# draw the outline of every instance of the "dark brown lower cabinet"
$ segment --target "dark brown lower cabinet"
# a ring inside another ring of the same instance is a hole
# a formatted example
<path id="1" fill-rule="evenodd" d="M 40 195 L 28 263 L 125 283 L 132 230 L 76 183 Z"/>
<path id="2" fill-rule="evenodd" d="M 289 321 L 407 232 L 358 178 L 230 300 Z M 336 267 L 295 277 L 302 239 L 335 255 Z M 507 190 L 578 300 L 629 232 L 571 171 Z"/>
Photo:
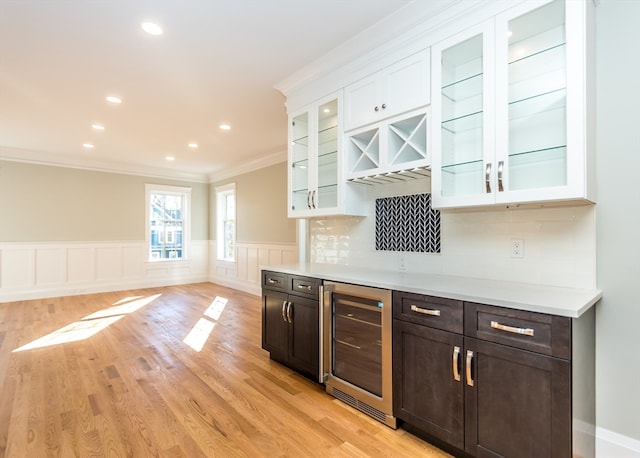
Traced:
<path id="1" fill-rule="evenodd" d="M 394 415 L 405 423 L 408 429 L 460 456 L 519 458 L 563 458 L 575 456 L 595 456 L 595 443 L 592 431 L 595 419 L 594 392 L 594 313 L 590 309 L 579 320 L 466 302 L 457 304 L 439 298 L 394 292 L 393 350 L 394 390 Z"/>
<path id="2" fill-rule="evenodd" d="M 465 338 L 465 360 L 469 356 L 470 374 L 465 374 L 465 450 L 473 456 L 482 457 L 511 457 L 516 458 L 555 457 L 559 458 L 571 456 L 571 366 L 569 361 L 480 340 Z"/>
<path id="3" fill-rule="evenodd" d="M 394 390 L 394 415 L 409 423 L 423 431 L 460 449 L 464 449 L 464 386 L 462 382 L 460 360 L 463 344 L 463 337 L 457 334 L 399 320 L 394 320 L 393 338 Z"/>
<path id="4" fill-rule="evenodd" d="M 319 303 L 318 288 L 320 281 L 316 279 L 264 271 L 263 276 L 262 305 L 262 348 L 270 352 L 270 358 L 284 364 L 293 369 L 318 382 L 320 374 L 319 351 L 320 344 L 319 323 Z"/>

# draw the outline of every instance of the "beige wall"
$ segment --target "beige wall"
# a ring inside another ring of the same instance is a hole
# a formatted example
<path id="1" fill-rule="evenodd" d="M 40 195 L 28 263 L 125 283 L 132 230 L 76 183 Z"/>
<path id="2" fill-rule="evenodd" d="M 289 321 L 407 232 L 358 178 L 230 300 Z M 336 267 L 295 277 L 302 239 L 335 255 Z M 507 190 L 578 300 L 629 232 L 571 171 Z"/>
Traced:
<path id="1" fill-rule="evenodd" d="M 205 183 L 196 183 L 129 175 L 7 161 L 0 161 L 0 242 L 83 241 L 145 240 L 145 183 L 192 187 L 192 219 L 191 228 L 193 240 L 207 240 L 208 222 L 209 185 Z"/>
<path id="2" fill-rule="evenodd" d="M 210 240 L 216 240 L 216 202 L 215 187 L 234 182 L 236 187 L 237 225 L 237 242 L 285 243 L 296 243 L 296 227 L 295 220 L 287 218 L 286 198 L 287 194 L 287 170 L 286 161 L 265 168 L 213 183 L 210 190 L 211 211 L 210 216 Z"/>

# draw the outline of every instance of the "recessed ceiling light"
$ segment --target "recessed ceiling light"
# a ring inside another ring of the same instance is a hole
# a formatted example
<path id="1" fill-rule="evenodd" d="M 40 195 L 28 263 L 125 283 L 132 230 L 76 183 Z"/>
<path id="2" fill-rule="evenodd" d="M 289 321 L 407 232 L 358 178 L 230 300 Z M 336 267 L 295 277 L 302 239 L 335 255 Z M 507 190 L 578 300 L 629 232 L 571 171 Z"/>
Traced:
<path id="1" fill-rule="evenodd" d="M 106 129 L 105 128 L 103 125 L 99 124 L 95 123 L 97 124 L 92 124 L 91 128 L 92 127 L 95 131 L 96 130 L 102 131 Z"/>
<path id="2" fill-rule="evenodd" d="M 122 101 L 119 97 L 111 95 L 109 96 L 107 96 L 106 99 L 107 101 L 114 104 L 118 104 L 122 103 Z"/>
<path id="3" fill-rule="evenodd" d="M 87 149 L 93 149 L 94 147 L 94 145 L 90 143 L 83 143 L 83 145 L 82 146 Z"/>
<path id="4" fill-rule="evenodd" d="M 222 130 L 230 130 L 231 128 L 231 126 L 230 125 L 226 123 L 223 123 L 219 125 L 219 128 Z"/>
<path id="5" fill-rule="evenodd" d="M 323 111 L 325 113 L 330 113 L 331 110 L 328 108 L 324 108 Z"/>
<path id="6" fill-rule="evenodd" d="M 166 156 L 165 160 L 166 159 L 168 161 L 174 161 L 175 159 L 175 157 L 173 156 Z"/>
<path id="7" fill-rule="evenodd" d="M 162 34 L 163 32 L 162 28 L 157 24 L 150 22 L 146 22 L 142 23 L 142 29 L 149 34 L 157 36 Z"/>
<path id="8" fill-rule="evenodd" d="M 188 146 L 189 148 L 194 149 L 198 148 L 198 144 L 196 143 L 189 143 Z"/>

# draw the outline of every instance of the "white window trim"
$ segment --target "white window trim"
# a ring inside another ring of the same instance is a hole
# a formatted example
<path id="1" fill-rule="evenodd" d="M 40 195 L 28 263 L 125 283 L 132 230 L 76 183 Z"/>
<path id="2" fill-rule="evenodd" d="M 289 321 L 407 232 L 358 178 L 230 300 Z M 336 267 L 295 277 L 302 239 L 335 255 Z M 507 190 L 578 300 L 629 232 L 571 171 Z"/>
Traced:
<path id="1" fill-rule="evenodd" d="M 235 263 L 237 258 L 236 254 L 237 238 L 237 222 L 234 226 L 234 248 L 233 259 L 227 258 L 224 257 L 224 238 L 223 215 L 222 211 L 224 204 L 224 197 L 231 192 L 235 195 L 236 205 L 236 215 L 234 215 L 234 220 L 236 220 L 237 214 L 237 196 L 235 183 L 229 183 L 229 184 L 215 187 L 216 197 L 216 259 L 218 262 L 231 263 Z"/>
<path id="2" fill-rule="evenodd" d="M 170 186 L 166 185 L 152 184 L 147 183 L 145 186 L 145 246 L 147 251 L 146 258 L 148 262 L 158 263 L 161 262 L 170 262 L 174 263 L 189 260 L 191 236 L 191 231 L 190 227 L 191 221 L 191 187 L 186 187 Z M 169 258 L 152 258 L 150 246 L 150 233 L 151 229 L 150 222 L 150 196 L 155 193 L 170 194 L 183 196 L 184 200 L 183 217 L 184 226 L 183 227 L 183 256 L 181 259 Z"/>

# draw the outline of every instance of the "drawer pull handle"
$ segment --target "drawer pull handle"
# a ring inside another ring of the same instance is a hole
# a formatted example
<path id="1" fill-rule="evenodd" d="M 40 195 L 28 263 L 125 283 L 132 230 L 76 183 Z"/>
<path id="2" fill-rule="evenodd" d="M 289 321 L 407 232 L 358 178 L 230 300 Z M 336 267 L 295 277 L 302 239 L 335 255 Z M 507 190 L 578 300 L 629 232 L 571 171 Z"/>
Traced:
<path id="1" fill-rule="evenodd" d="M 305 290 L 310 291 L 312 290 L 312 286 L 310 285 L 309 285 L 300 284 L 296 285 L 296 288 Z"/>
<path id="2" fill-rule="evenodd" d="M 273 278 L 268 278 L 267 282 L 270 284 L 278 284 L 281 283 L 277 280 L 271 279 Z"/>
<path id="3" fill-rule="evenodd" d="M 410 310 L 413 312 L 415 312 L 427 315 L 436 316 L 440 316 L 441 314 L 440 310 L 434 309 L 435 310 L 421 308 L 415 305 L 411 305 Z"/>
<path id="4" fill-rule="evenodd" d="M 455 381 L 459 381 L 461 380 L 459 367 L 460 351 L 460 347 L 458 346 L 454 346 L 453 356 L 452 360 L 453 370 L 453 376 Z"/>
<path id="5" fill-rule="evenodd" d="M 474 385 L 474 381 L 472 377 L 472 369 L 473 351 L 468 350 L 467 352 L 466 359 L 466 381 L 467 385 L 473 387 Z"/>
<path id="6" fill-rule="evenodd" d="M 499 323 L 495 321 L 491 321 L 491 328 L 503 331 L 517 334 L 522 335 L 530 336 L 534 336 L 534 329 L 528 328 L 522 328 L 505 325 Z"/>

